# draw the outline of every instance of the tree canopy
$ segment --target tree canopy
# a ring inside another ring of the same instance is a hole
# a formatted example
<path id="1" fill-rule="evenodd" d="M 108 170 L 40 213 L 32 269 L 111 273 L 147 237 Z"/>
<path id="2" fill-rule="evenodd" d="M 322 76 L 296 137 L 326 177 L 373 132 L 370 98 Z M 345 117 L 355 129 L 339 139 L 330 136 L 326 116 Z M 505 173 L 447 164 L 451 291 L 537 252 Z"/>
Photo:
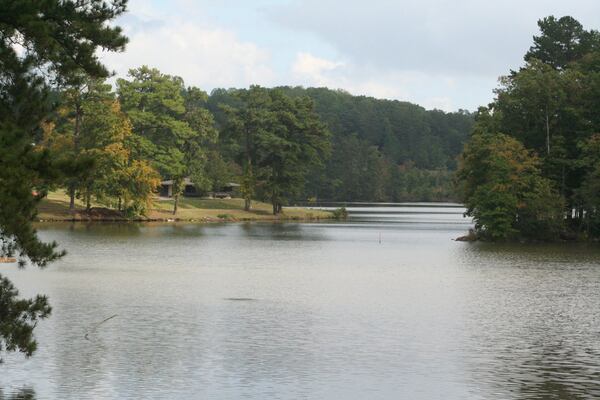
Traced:
<path id="1" fill-rule="evenodd" d="M 547 201 L 563 216 L 558 220 L 563 237 L 586 237 L 598 235 L 597 208 L 598 201 L 595 193 L 597 159 L 594 155 L 596 133 L 600 132 L 599 105 L 600 37 L 597 31 L 583 29 L 580 23 L 571 17 L 556 18 L 551 16 L 539 21 L 541 34 L 534 37 L 534 44 L 525 57 L 526 62 L 523 67 L 500 79 L 500 86 L 495 92 L 497 98 L 487 107 L 482 107 L 477 114 L 474 133 L 462 156 L 464 162 L 475 151 L 472 147 L 483 145 L 480 138 L 503 134 L 516 141 L 513 146 L 519 145 L 531 153 L 536 161 L 538 171 L 546 186 L 560 194 L 562 201 Z M 463 191 L 463 197 L 468 204 L 474 204 L 468 211 L 484 226 L 481 216 L 481 209 L 494 210 L 494 204 L 484 205 L 484 198 L 478 198 L 473 191 Z M 463 188 L 472 186 L 467 178 L 477 173 L 478 164 L 463 162 L 459 175 Z M 529 236 L 527 225 L 517 226 L 518 235 L 545 238 L 546 231 L 541 230 Z M 487 147 L 490 157 L 499 157 L 504 146 L 496 145 Z M 523 195 L 538 196 L 540 186 L 531 185 Z M 479 186 L 493 185 L 494 178 L 488 177 L 479 182 Z M 512 220 L 514 216 L 513 209 L 503 211 L 506 220 Z M 508 193 L 496 191 L 494 195 L 498 199 Z M 481 228 L 488 231 L 500 232 L 501 230 Z M 520 163 L 526 163 L 526 158 L 521 157 Z"/>
<path id="2" fill-rule="evenodd" d="M 461 156 L 460 167 L 457 173 L 468 214 L 472 215 L 476 223 L 475 227 L 482 237 L 497 240 L 507 240 L 519 238 L 532 239 L 557 239 L 562 221 L 562 200 L 548 179 L 542 176 L 539 159 L 522 145 L 518 140 L 503 134 L 478 133 L 474 135 Z"/>
<path id="3" fill-rule="evenodd" d="M 131 120 L 139 157 L 150 161 L 164 178 L 173 180 L 175 202 L 173 213 L 176 214 L 179 196 L 183 190 L 183 184 L 186 177 L 193 176 L 198 186 L 205 185 L 205 178 L 202 173 L 206 156 L 203 143 L 216 140 L 216 134 L 212 116 L 203 105 L 206 101 L 208 95 L 196 88 L 185 88 L 183 80 L 179 77 L 163 74 L 156 69 L 144 66 L 131 70 L 129 74 L 131 80 L 118 79 L 118 95 L 124 111 Z"/>
<path id="4" fill-rule="evenodd" d="M 316 114 L 331 134 L 331 144 L 330 157 L 323 160 L 323 165 L 315 164 L 307 175 L 307 183 L 295 198 L 302 200 L 314 198 L 323 200 L 344 201 L 418 201 L 455 199 L 451 182 L 452 171 L 456 168 L 456 160 L 473 126 L 473 115 L 465 111 L 448 113 L 438 110 L 428 111 L 421 107 L 407 102 L 383 100 L 362 96 L 355 96 L 343 91 L 320 88 L 281 87 L 275 89 L 293 98 L 308 97 L 313 101 Z M 225 105 L 236 108 L 241 104 L 237 90 L 216 89 L 210 95 L 208 105 L 221 129 L 225 130 L 231 121 Z M 242 142 L 225 134 L 220 137 L 221 150 L 225 159 L 237 159 Z M 369 172 L 377 172 L 376 180 Z"/>
<path id="5" fill-rule="evenodd" d="M 241 90 L 236 93 L 237 107 L 224 107 L 229 117 L 224 133 L 238 143 L 237 157 L 244 166 L 244 171 L 242 191 L 246 200 L 246 209 L 250 208 L 251 197 L 256 194 L 271 201 L 274 215 L 281 212 L 282 205 L 299 194 L 304 189 L 306 177 L 313 166 L 321 164 L 329 150 L 329 133 L 316 114 L 313 101 L 307 97 L 292 98 L 279 89 L 268 90 L 254 85 L 248 90 Z"/>
<path id="6" fill-rule="evenodd" d="M 593 30 L 585 30 L 579 21 L 570 16 L 564 16 L 558 19 L 553 16 L 549 16 L 538 21 L 538 26 L 540 30 L 540 35 L 533 38 L 534 43 L 524 57 L 527 62 L 535 59 L 547 64 L 557 69 L 564 69 L 571 62 L 581 59 L 584 55 L 600 50 L 600 32 Z"/>

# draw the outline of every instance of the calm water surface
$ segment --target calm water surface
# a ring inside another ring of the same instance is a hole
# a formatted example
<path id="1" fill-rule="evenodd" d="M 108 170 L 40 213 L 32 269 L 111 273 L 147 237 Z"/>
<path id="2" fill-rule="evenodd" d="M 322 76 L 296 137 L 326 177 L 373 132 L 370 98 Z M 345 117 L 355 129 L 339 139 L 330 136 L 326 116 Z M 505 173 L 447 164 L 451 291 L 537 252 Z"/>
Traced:
<path id="1" fill-rule="evenodd" d="M 35 328 L 40 348 L 31 359 L 9 354 L 0 368 L 0 399 L 23 395 L 39 399 L 578 399 L 600 398 L 600 248 L 590 245 L 492 245 L 454 242 L 470 226 L 459 208 L 430 205 L 396 206 L 354 208 L 347 222 L 310 224 L 138 225 L 133 224 L 47 225 L 40 228 L 43 239 L 58 241 L 70 254 L 44 270 L 3 265 L 0 272 L 12 279 L 24 296 L 47 293 L 53 306 L 53 316 Z"/>

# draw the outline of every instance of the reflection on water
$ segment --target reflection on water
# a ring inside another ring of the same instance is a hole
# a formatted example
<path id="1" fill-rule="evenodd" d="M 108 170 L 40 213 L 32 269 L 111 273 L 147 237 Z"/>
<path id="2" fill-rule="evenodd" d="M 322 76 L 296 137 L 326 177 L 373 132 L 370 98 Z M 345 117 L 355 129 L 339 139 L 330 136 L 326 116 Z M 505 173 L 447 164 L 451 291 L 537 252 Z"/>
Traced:
<path id="1" fill-rule="evenodd" d="M 600 397 L 600 250 L 597 245 L 497 245 L 451 241 L 466 232 L 471 222 L 461 216 L 464 210 L 454 205 L 390 205 L 375 207 L 353 207 L 348 221 L 310 224 L 105 224 L 43 225 L 40 234 L 61 243 L 69 252 L 68 257 L 44 270 L 7 267 L 3 271 L 25 294 L 48 293 L 54 308 L 52 317 L 38 326 L 39 351 L 30 359 L 8 354 L 0 368 L 0 398 L 75 399 L 199 398 L 364 399 L 584 399 Z"/>
<path id="2" fill-rule="evenodd" d="M 9 394 L 5 395 L 0 388 L 0 400 L 32 400 L 36 399 L 34 390 L 30 388 L 24 388 L 26 389 L 14 390 Z"/>

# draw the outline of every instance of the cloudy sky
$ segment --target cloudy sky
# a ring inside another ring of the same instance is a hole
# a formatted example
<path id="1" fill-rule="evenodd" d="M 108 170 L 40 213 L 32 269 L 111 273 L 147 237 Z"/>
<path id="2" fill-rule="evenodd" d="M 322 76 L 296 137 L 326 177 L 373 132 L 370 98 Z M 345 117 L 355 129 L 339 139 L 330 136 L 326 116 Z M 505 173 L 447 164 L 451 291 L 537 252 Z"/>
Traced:
<path id="1" fill-rule="evenodd" d="M 285 85 L 324 86 L 343 89 L 356 94 L 415 102 L 427 108 L 437 108 L 449 111 L 461 108 L 472 110 L 490 101 L 499 76 L 521 65 L 523 56 L 537 31 L 536 20 L 547 15 L 572 15 L 588 28 L 600 29 L 600 0 L 413 0 L 161 0 L 130 0 L 129 12 L 117 21 L 125 30 L 130 42 L 125 53 L 102 55 L 104 62 L 121 77 L 130 69 L 144 64 L 184 78 L 186 83 L 209 91 L 217 87 L 246 87 L 253 83 L 268 86 Z"/>

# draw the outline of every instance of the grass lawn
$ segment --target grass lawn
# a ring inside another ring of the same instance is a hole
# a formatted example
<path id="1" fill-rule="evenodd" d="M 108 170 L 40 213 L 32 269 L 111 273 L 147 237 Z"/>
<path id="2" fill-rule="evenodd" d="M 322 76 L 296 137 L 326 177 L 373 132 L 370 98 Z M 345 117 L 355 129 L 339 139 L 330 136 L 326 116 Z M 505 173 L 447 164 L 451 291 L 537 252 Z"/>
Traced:
<path id="1" fill-rule="evenodd" d="M 173 199 L 156 198 L 151 209 L 145 218 L 149 220 L 164 220 L 175 219 L 187 221 L 234 221 L 305 220 L 328 219 L 332 218 L 331 212 L 301 208 L 284 208 L 283 213 L 277 216 L 272 216 L 272 206 L 266 203 L 253 202 L 251 211 L 244 211 L 244 199 L 218 199 L 180 198 L 177 215 L 172 215 Z M 38 219 L 46 221 L 75 220 L 118 220 L 123 219 L 122 215 L 116 211 L 103 208 L 98 204 L 92 204 L 92 214 L 85 213 L 84 204 L 76 199 L 76 209 L 74 213 L 69 213 L 69 197 L 62 191 L 50 192 L 46 199 L 42 200 L 38 208 Z"/>

